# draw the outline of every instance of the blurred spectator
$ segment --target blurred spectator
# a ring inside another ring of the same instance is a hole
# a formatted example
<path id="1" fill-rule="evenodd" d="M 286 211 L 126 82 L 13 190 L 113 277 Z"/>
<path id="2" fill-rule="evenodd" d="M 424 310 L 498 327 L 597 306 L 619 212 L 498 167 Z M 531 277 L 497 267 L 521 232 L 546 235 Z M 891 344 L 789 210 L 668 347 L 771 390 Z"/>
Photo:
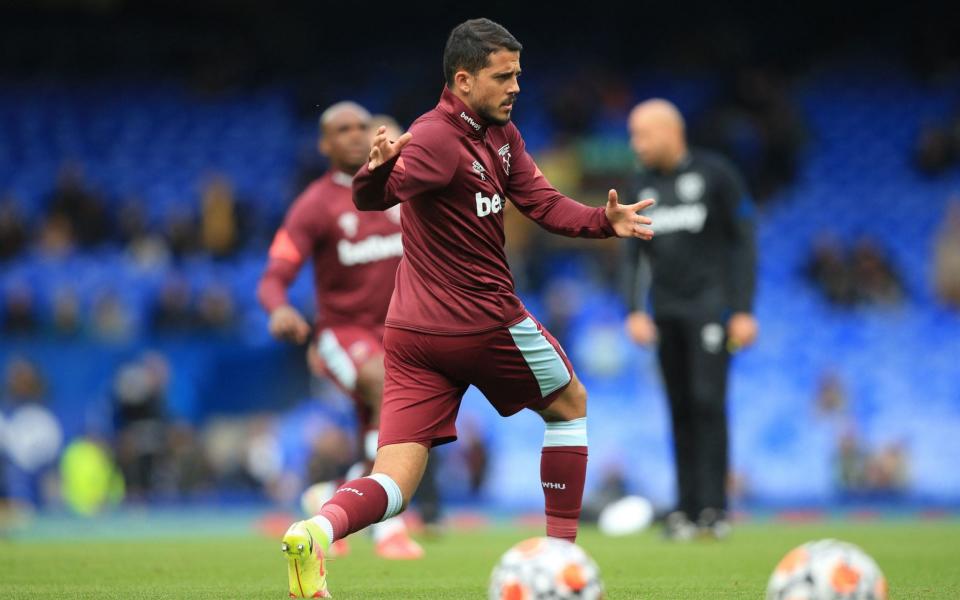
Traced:
<path id="1" fill-rule="evenodd" d="M 4 470 L 10 469 L 9 480 L 11 484 L 9 493 L 13 496 L 35 504 L 39 504 L 52 497 L 55 477 L 51 469 L 57 457 L 63 441 L 63 433 L 59 421 L 44 404 L 47 397 L 47 386 L 45 378 L 36 364 L 26 358 L 14 357 L 6 364 L 0 409 L 6 416 L 4 448 L 6 453 Z"/>
<path id="2" fill-rule="evenodd" d="M 74 250 L 75 242 L 71 225 L 66 216 L 58 214 L 47 216 L 41 227 L 39 238 L 39 249 L 45 255 L 52 257 L 61 257 L 69 254 Z"/>
<path id="3" fill-rule="evenodd" d="M 464 463 L 467 469 L 469 489 L 470 493 L 475 496 L 480 494 L 484 486 L 488 474 L 489 458 L 489 451 L 487 443 L 475 423 L 467 422 L 462 430 L 461 438 L 463 458 Z"/>
<path id="4" fill-rule="evenodd" d="M 215 484 L 217 488 L 233 490 L 254 490 L 258 488 L 258 482 L 247 468 L 245 452 L 249 437 L 249 430 L 247 420 L 239 417 L 219 417 L 207 424 L 202 433 L 202 444 L 207 462 L 210 466 Z"/>
<path id="5" fill-rule="evenodd" d="M 7 260 L 19 254 L 25 249 L 28 239 L 28 229 L 26 221 L 15 198 L 10 195 L 0 200 L 0 261 Z"/>
<path id="6" fill-rule="evenodd" d="M 920 171 L 928 175 L 938 175 L 945 171 L 953 162 L 955 150 L 949 132 L 945 129 L 932 124 L 927 124 L 921 130 L 918 136 L 915 147 L 915 164 Z"/>
<path id="7" fill-rule="evenodd" d="M 818 384 L 818 388 L 816 398 L 816 411 L 822 415 L 835 415 L 844 412 L 847 406 L 847 394 L 842 380 L 838 374 L 832 371 L 828 371 L 822 375 Z"/>
<path id="8" fill-rule="evenodd" d="M 850 256 L 833 235 L 821 235 L 815 243 L 812 255 L 806 267 L 807 277 L 832 303 L 842 306 L 850 306 L 856 304 L 881 305 L 892 305 L 901 302 L 904 296 L 903 283 L 890 262 L 873 239 L 865 237 L 858 241 Z"/>
<path id="9" fill-rule="evenodd" d="M 55 292 L 52 300 L 53 322 L 54 333 L 61 336 L 71 336 L 80 332 L 81 326 L 81 311 L 80 300 L 76 291 L 70 286 L 61 286 Z"/>
<path id="10" fill-rule="evenodd" d="M 168 420 L 166 398 L 169 376 L 169 366 L 165 357 L 157 353 L 149 353 L 134 361 L 121 365 L 115 376 L 113 385 L 114 417 L 116 430 L 117 462 L 126 482 L 128 497 L 135 500 L 146 500 L 157 489 L 159 468 L 165 454 Z"/>
<path id="11" fill-rule="evenodd" d="M 78 163 L 68 161 L 62 165 L 55 188 L 48 203 L 48 214 L 50 219 L 65 220 L 69 225 L 70 237 L 83 247 L 94 246 L 106 240 L 109 234 L 110 224 L 103 199 L 91 190 L 85 181 L 82 168 Z"/>
<path id="12" fill-rule="evenodd" d="M 126 252 L 139 267 L 149 269 L 166 265 L 170 259 L 171 253 L 166 241 L 163 237 L 149 230 L 142 200 L 138 198 L 130 198 L 120 209 L 118 219 L 118 231 L 119 239 L 124 246 Z"/>
<path id="13" fill-rule="evenodd" d="M 228 288 L 218 283 L 208 284 L 201 292 L 197 302 L 197 317 L 196 321 L 199 326 L 210 331 L 227 332 L 234 326 L 235 311 L 233 299 Z"/>
<path id="14" fill-rule="evenodd" d="M 94 300 L 91 311 L 91 327 L 95 336 L 105 341 L 118 342 L 129 339 L 135 334 L 133 319 L 130 309 L 118 293 L 112 290 L 106 290 L 98 295 Z"/>
<path id="15" fill-rule="evenodd" d="M 169 333 L 175 332 L 182 333 L 188 331 L 194 326 L 194 316 L 191 306 L 191 292 L 189 282 L 180 275 L 172 274 L 161 285 L 152 314 L 152 325 L 155 331 Z"/>
<path id="16" fill-rule="evenodd" d="M 60 475 L 61 497 L 64 504 L 75 513 L 86 516 L 92 516 L 101 511 L 105 506 L 118 504 L 122 500 L 124 492 L 123 480 L 114 463 L 111 450 L 103 440 L 95 437 L 84 436 L 76 438 L 65 448 L 60 461 Z"/>
<path id="17" fill-rule="evenodd" d="M 193 254 L 199 249 L 199 235 L 194 217 L 188 210 L 178 207 L 170 209 L 166 215 L 165 234 L 167 245 L 175 257 L 180 258 Z"/>
<path id="18" fill-rule="evenodd" d="M 831 235 L 821 235 L 814 245 L 813 252 L 806 269 L 807 275 L 811 281 L 832 303 L 840 305 L 852 305 L 855 299 L 852 274 L 848 266 L 844 252 L 837 238 Z"/>
<path id="19" fill-rule="evenodd" d="M 871 452 L 852 432 L 846 432 L 840 439 L 838 455 L 839 479 L 842 490 L 855 496 L 872 495 L 886 495 L 900 493 L 904 491 L 908 482 L 908 459 L 904 446 L 899 443 L 890 443 L 885 445 L 878 451 Z"/>
<path id="20" fill-rule="evenodd" d="M 692 137 L 696 141 L 732 157 L 743 170 L 758 200 L 765 199 L 793 180 L 797 173 L 799 152 L 806 138 L 806 128 L 790 96 L 787 82 L 782 76 L 763 69 L 744 69 L 737 74 L 733 88 L 723 100 L 705 115 Z"/>
<path id="21" fill-rule="evenodd" d="M 852 270 L 857 298 L 862 303 L 876 305 L 891 305 L 899 303 L 903 300 L 904 293 L 903 284 L 890 261 L 885 257 L 878 244 L 872 238 L 864 237 L 855 246 L 852 256 Z"/>
<path id="22" fill-rule="evenodd" d="M 322 482 L 338 480 L 343 477 L 354 461 L 354 446 L 346 432 L 342 429 L 332 426 L 324 429 L 321 435 L 311 436 L 311 447 L 307 465 L 306 482 Z"/>
<path id="23" fill-rule="evenodd" d="M 960 310 L 960 197 L 954 197 L 948 204 L 945 218 L 936 237 L 934 273 L 936 294 L 940 300 L 948 306 Z"/>
<path id="24" fill-rule="evenodd" d="M 908 476 L 907 456 L 903 445 L 898 443 L 890 443 L 870 457 L 865 470 L 865 477 L 867 488 L 874 492 L 902 492 L 906 487 Z"/>
<path id="25" fill-rule="evenodd" d="M 203 191 L 201 221 L 201 244 L 203 249 L 215 257 L 224 257 L 230 255 L 236 249 L 239 242 L 239 230 L 237 208 L 232 185 L 224 176 L 217 176 L 210 181 Z"/>
<path id="26" fill-rule="evenodd" d="M 163 475 L 165 491 L 181 497 L 185 495 L 208 490 L 213 488 L 212 472 L 206 460 L 201 441 L 196 432 L 191 426 L 183 423 L 171 424 L 167 429 L 167 450 L 168 454 Z"/>
<path id="27" fill-rule="evenodd" d="M 3 399 L 5 404 L 16 405 L 32 402 L 41 402 L 45 396 L 47 391 L 46 381 L 37 365 L 28 359 L 20 357 L 13 357 L 7 364 L 5 368 L 4 389 Z"/>
<path id="28" fill-rule="evenodd" d="M 861 447 L 860 442 L 856 435 L 850 431 L 841 435 L 838 446 L 837 467 L 840 488 L 847 491 L 858 491 L 864 488 L 865 480 L 864 467 L 866 460 L 866 453 Z"/>
<path id="29" fill-rule="evenodd" d="M 34 333 L 38 328 L 38 320 L 37 309 L 33 290 L 27 282 L 21 280 L 12 282 L 4 292 L 2 309 L 3 321 L 2 331 L 8 335 L 20 335 Z"/>

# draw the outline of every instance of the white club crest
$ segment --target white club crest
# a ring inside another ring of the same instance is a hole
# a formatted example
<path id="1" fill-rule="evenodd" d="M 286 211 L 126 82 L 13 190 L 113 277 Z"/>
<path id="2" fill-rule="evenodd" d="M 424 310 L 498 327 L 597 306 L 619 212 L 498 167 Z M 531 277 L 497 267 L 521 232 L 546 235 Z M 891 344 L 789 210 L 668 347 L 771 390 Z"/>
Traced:
<path id="1" fill-rule="evenodd" d="M 357 234 L 358 226 L 358 216 L 352 212 L 345 212 L 339 217 L 338 222 L 339 227 L 343 230 L 345 237 L 352 238 Z"/>
<path id="2" fill-rule="evenodd" d="M 511 160 L 512 156 L 510 152 L 510 144 L 506 144 L 498 150 L 498 154 L 501 158 L 504 171 L 506 175 L 510 175 L 511 164 Z"/>
<path id="3" fill-rule="evenodd" d="M 656 202 L 660 201 L 659 200 L 659 195 L 656 189 L 652 187 L 646 187 L 641 190 L 638 194 L 636 200 L 639 201 L 650 199 L 652 199 Z"/>
<path id="4" fill-rule="evenodd" d="M 689 172 L 678 177 L 676 181 L 676 193 L 679 199 L 684 202 L 698 202 L 703 196 L 705 188 L 705 181 L 701 174 L 694 172 Z"/>

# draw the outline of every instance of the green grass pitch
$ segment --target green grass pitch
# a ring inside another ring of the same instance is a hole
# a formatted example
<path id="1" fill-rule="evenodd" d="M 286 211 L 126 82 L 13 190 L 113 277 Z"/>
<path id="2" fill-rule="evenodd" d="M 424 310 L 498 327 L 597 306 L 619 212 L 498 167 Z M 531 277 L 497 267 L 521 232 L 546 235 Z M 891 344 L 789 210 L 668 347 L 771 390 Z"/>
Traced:
<path id="1" fill-rule="evenodd" d="M 600 564 L 609 599 L 761 599 L 770 571 L 782 555 L 792 547 L 814 538 L 833 537 L 858 543 L 876 559 L 889 579 L 892 599 L 960 599 L 960 521 L 947 519 L 926 521 L 896 520 L 861 523 L 837 521 L 796 525 L 757 521 L 739 525 L 730 541 L 673 544 L 662 541 L 655 530 L 626 538 L 608 538 L 587 527 L 579 542 Z M 192 534 L 133 535 L 57 536 L 55 532 L 32 538 L 28 535 L 0 541 L 0 599 L 126 599 L 195 598 L 286 599 L 285 564 L 276 539 L 244 533 L 205 533 L 194 530 Z M 424 541 L 429 556 L 420 562 L 390 563 L 373 557 L 367 537 L 354 535 L 352 555 L 330 562 L 330 585 L 335 598 L 404 600 L 485 598 L 487 576 L 500 554 L 517 540 L 539 534 L 539 530 L 501 527 L 482 531 L 452 532 L 439 539 Z"/>

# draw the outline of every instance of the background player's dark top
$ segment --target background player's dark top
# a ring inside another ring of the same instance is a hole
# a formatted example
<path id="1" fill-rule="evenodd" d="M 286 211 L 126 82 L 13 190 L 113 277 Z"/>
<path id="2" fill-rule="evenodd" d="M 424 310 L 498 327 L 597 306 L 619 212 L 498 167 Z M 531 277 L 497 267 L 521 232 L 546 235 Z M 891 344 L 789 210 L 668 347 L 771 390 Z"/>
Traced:
<path id="1" fill-rule="evenodd" d="M 726 159 L 707 151 L 693 148 L 673 172 L 665 173 L 650 169 L 641 169 L 635 178 L 633 190 L 636 200 L 654 198 L 658 204 L 646 213 L 653 221 L 654 239 L 648 242 L 632 239 L 626 241 L 626 266 L 625 289 L 629 310 L 644 310 L 649 290 L 653 312 L 658 316 L 714 315 L 718 317 L 734 312 L 752 312 L 755 287 L 756 258 L 754 212 L 753 204 L 739 174 Z"/>

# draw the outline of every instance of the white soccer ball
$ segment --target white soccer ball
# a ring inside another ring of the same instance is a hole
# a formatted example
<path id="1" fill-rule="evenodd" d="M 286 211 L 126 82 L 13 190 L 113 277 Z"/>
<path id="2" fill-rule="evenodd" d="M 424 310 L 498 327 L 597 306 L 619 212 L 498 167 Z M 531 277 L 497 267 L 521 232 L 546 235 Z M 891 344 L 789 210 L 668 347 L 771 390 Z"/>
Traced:
<path id="1" fill-rule="evenodd" d="M 604 593 L 597 564 L 579 546 L 561 539 L 539 537 L 529 539 L 517 544 L 505 553 L 492 571 L 488 596 L 490 600 L 602 600 Z"/>
<path id="2" fill-rule="evenodd" d="M 648 500 L 639 496 L 627 496 L 608 505 L 599 513 L 598 526 L 601 532 L 610 536 L 622 536 L 640 532 L 646 529 L 652 523 L 654 516 L 654 508 Z"/>
<path id="3" fill-rule="evenodd" d="M 769 581 L 766 596 L 767 600 L 887 600 L 887 582 L 877 563 L 860 548 L 850 543 L 831 539 L 825 539 L 806 543 L 790 551 L 777 565 Z"/>

